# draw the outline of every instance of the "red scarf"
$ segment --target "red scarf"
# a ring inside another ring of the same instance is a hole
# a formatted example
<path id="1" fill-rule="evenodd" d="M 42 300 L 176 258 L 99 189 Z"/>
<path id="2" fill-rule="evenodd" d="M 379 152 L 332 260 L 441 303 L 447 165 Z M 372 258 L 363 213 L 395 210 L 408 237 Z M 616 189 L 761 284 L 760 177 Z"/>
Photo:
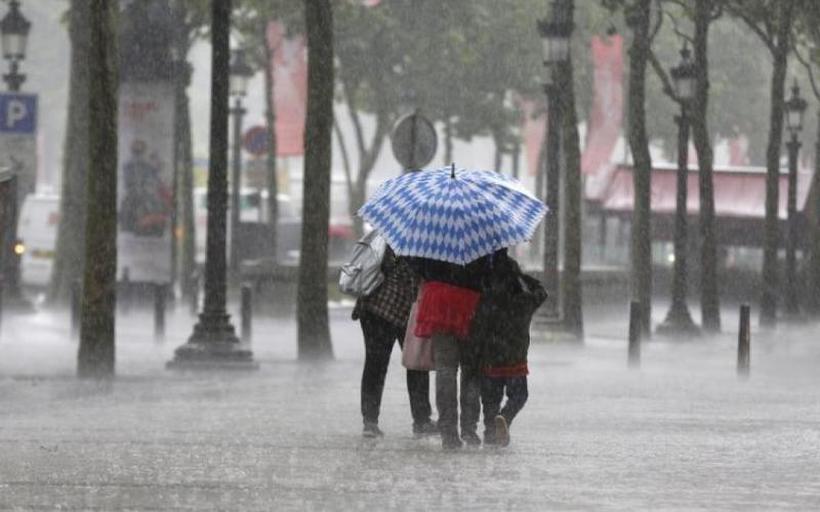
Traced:
<path id="1" fill-rule="evenodd" d="M 422 284 L 420 294 L 414 334 L 422 338 L 428 338 L 435 334 L 445 333 L 454 335 L 461 339 L 467 339 L 471 321 L 480 297 L 479 293 L 473 290 L 452 285 L 437 281 L 427 281 Z"/>

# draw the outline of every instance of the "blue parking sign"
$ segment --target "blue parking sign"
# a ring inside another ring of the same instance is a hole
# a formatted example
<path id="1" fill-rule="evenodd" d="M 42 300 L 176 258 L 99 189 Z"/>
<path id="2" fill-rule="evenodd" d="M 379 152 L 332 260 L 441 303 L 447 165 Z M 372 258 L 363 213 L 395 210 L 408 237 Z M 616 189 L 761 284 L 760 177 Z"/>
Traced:
<path id="1" fill-rule="evenodd" d="M 36 130 L 37 108 L 37 96 L 26 94 L 14 94 L 6 93 L 0 95 L 0 133 L 30 134 L 34 134 Z"/>

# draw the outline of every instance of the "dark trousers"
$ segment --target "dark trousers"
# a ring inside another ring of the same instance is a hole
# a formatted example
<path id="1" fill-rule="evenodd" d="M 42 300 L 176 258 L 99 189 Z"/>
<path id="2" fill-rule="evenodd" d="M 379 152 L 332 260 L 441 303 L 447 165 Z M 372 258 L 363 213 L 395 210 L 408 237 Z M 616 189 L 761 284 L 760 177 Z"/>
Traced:
<path id="1" fill-rule="evenodd" d="M 477 368 L 468 362 L 465 356 L 465 341 L 460 341 L 451 335 L 445 334 L 435 334 L 431 340 L 434 344 L 434 355 L 436 367 L 436 401 L 439 417 L 438 424 L 442 433 L 453 436 L 457 436 L 457 426 L 460 425 L 462 433 L 466 431 L 475 432 L 480 414 L 480 387 L 481 377 Z M 460 379 L 457 376 L 459 368 L 461 369 Z M 461 410 L 460 416 L 458 408 L 460 404 Z M 458 388 L 460 380 L 460 391 Z"/>
<path id="2" fill-rule="evenodd" d="M 509 426 L 528 399 L 527 376 L 511 377 L 491 377 L 483 376 L 481 383 L 481 400 L 484 412 L 484 422 L 486 430 L 495 431 L 494 418 L 498 415 L 504 416 Z M 502 409 L 501 404 L 506 390 L 507 399 Z"/>
<path id="3" fill-rule="evenodd" d="M 478 368 L 468 364 L 462 363 L 461 367 L 460 384 L 460 398 L 461 413 L 460 420 L 461 432 L 476 432 L 478 422 L 481 410 L 480 397 L 480 390 L 482 377 Z"/>
<path id="4" fill-rule="evenodd" d="M 376 315 L 363 310 L 360 319 L 365 345 L 365 361 L 361 385 L 361 412 L 365 423 L 378 423 L 381 402 L 386 375 L 394 342 L 398 341 L 400 346 L 403 345 L 404 329 L 396 326 Z M 407 385 L 413 422 L 418 424 L 430 421 L 431 409 L 429 394 L 429 371 L 407 370 Z"/>

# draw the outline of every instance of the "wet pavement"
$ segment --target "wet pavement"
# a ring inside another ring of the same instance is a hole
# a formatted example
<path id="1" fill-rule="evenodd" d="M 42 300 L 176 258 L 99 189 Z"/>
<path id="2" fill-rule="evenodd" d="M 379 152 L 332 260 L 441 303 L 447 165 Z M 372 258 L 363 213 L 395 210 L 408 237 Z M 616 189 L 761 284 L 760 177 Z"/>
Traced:
<path id="1" fill-rule="evenodd" d="M 70 340 L 66 315 L 46 313 L 3 319 L 0 354 L 0 510 L 744 510 L 820 510 L 820 327 L 809 325 L 763 334 L 753 331 L 751 376 L 740 380 L 736 374 L 736 318 L 725 315 L 726 334 L 715 339 L 678 342 L 656 339 L 645 345 L 640 369 L 629 370 L 626 363 L 626 312 L 587 318 L 588 337 L 584 346 L 539 343 L 531 348 L 530 400 L 512 427 L 512 445 L 505 449 L 482 448 L 443 453 L 436 438 L 414 439 L 399 355 L 396 350 L 387 380 L 380 425 L 387 436 L 375 441 L 362 439 L 358 392 L 364 350 L 357 324 L 349 321 L 349 308 L 331 310 L 335 360 L 325 364 L 297 363 L 293 321 L 256 318 L 252 345 L 260 370 L 241 374 L 180 374 L 163 367 L 190 332 L 192 318 L 183 307 L 169 317 L 167 342 L 154 342 L 149 312 L 133 311 L 118 322 L 117 379 L 107 386 L 74 379 L 76 344 Z"/>

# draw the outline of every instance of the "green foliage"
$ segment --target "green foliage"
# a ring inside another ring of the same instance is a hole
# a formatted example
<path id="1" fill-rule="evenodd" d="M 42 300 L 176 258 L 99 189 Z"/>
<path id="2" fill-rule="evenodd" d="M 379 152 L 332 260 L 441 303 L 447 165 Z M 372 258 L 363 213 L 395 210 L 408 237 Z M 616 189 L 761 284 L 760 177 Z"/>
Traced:
<path id="1" fill-rule="evenodd" d="M 495 132 L 503 146 L 515 142 L 520 115 L 511 99 L 512 94 L 539 99 L 543 97 L 540 84 L 542 79 L 541 44 L 536 28 L 536 18 L 548 15 L 544 0 L 522 0 L 514 2 L 500 2 L 496 0 L 392 0 L 371 8 L 354 1 L 334 2 L 336 59 L 340 88 L 348 88 L 351 109 L 384 115 L 391 121 L 403 112 L 416 107 L 434 121 L 452 120 L 457 137 L 464 139 Z M 243 0 L 238 4 L 235 26 L 246 47 L 260 50 L 251 52 L 261 68 L 261 27 L 268 19 L 281 19 L 291 32 L 303 32 L 301 3 L 284 0 Z M 588 111 L 592 92 L 591 69 L 587 48 L 591 33 L 603 33 L 612 25 L 607 12 L 594 2 L 576 2 L 576 29 L 573 39 L 579 110 L 583 114 Z M 346 97 L 338 90 L 337 99 L 342 101 Z"/>

